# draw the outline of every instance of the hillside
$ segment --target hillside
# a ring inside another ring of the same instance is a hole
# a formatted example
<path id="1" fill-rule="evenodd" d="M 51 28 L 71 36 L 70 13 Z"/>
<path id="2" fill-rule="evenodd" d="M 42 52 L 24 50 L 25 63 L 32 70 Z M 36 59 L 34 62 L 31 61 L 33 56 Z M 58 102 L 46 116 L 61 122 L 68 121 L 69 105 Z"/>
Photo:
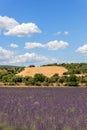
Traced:
<path id="1" fill-rule="evenodd" d="M 87 86 L 87 63 L 74 63 L 66 64 L 62 63 L 64 64 L 52 64 L 44 65 L 40 67 L 36 67 L 33 65 L 29 65 L 31 66 L 24 68 L 26 67 L 8 66 L 9 65 L 4 66 L 0 66 L 0 86 L 4 86 L 2 85 L 9 86 L 27 86 L 59 86 Z"/>
<path id="2" fill-rule="evenodd" d="M 17 74 L 17 75 L 25 77 L 23 76 L 33 76 L 37 73 L 42 74 L 48 77 L 50 77 L 54 75 L 56 73 L 60 75 L 58 76 L 62 76 L 64 72 L 67 72 L 67 69 L 63 67 L 59 66 L 43 66 L 45 67 L 41 66 L 43 67 L 29 67 L 24 69 L 24 70 Z"/>

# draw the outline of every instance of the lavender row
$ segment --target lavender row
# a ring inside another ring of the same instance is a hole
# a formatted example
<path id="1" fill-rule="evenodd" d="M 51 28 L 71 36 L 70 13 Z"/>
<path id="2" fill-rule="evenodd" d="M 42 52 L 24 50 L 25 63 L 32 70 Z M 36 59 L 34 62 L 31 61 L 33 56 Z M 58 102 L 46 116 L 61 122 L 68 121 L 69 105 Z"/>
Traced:
<path id="1" fill-rule="evenodd" d="M 18 128 L 23 127 L 27 130 L 87 130 L 87 88 L 25 88 L 0 88 L 0 122 L 4 123 L 4 122 L 15 128 Z"/>

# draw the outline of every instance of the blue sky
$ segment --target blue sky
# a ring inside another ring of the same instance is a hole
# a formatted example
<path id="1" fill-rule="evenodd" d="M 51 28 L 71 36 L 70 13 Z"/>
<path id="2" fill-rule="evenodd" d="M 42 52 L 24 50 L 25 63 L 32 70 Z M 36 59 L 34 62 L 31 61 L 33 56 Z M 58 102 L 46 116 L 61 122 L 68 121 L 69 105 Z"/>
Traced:
<path id="1" fill-rule="evenodd" d="M 9 65 L 23 65 L 27 66 L 31 64 L 39 65 L 51 63 L 55 63 L 86 62 L 87 60 L 87 0 L 34 0 L 1 0 L 0 3 L 0 64 Z"/>

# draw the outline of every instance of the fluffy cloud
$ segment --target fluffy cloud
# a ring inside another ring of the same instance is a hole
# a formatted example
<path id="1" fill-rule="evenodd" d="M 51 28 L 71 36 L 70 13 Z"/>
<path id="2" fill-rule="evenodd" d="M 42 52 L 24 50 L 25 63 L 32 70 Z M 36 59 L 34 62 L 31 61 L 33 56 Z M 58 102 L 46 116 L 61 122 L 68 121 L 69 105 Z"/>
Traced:
<path id="1" fill-rule="evenodd" d="M 7 17 L 8 16 L 0 16 L 0 28 L 1 32 L 3 30 L 5 30 L 4 35 L 16 36 L 20 37 L 25 36 L 31 36 L 33 34 L 37 33 L 41 33 L 41 31 L 35 23 L 25 23 L 19 24 L 15 19 Z"/>
<path id="2" fill-rule="evenodd" d="M 12 59 L 11 59 L 9 63 L 12 64 L 24 65 L 28 64 L 27 65 L 31 64 L 35 63 L 33 64 L 40 63 L 38 64 L 43 63 L 41 64 L 48 63 L 52 63 L 57 62 L 57 59 L 53 58 L 49 58 L 41 55 L 39 55 L 35 53 L 24 53 L 26 54 L 16 56 Z"/>
<path id="3" fill-rule="evenodd" d="M 11 42 L 10 47 L 14 48 L 18 48 L 18 45 L 13 43 L 12 44 Z"/>
<path id="4" fill-rule="evenodd" d="M 60 41 L 54 40 L 55 41 L 51 41 L 45 44 L 33 42 L 34 43 L 30 42 L 25 43 L 25 48 L 27 49 L 40 48 L 48 48 L 50 50 L 57 50 L 65 48 L 70 44 L 64 41 Z"/>
<path id="5" fill-rule="evenodd" d="M 12 51 L 7 50 L 2 47 L 0 47 L 0 61 L 4 61 L 8 60 L 12 57 L 13 53 Z"/>
<path id="6" fill-rule="evenodd" d="M 44 46 L 43 44 L 35 42 L 31 43 L 33 42 L 28 42 L 26 43 L 25 44 L 25 48 L 28 49 L 41 48 L 45 47 Z"/>
<path id="7" fill-rule="evenodd" d="M 20 55 L 16 55 L 13 51 L 7 50 L 2 47 L 0 47 L 0 63 L 1 65 L 4 64 L 8 65 L 6 64 L 11 65 L 23 65 L 36 64 L 40 64 L 55 63 L 56 62 L 57 64 L 57 59 L 56 58 L 48 57 L 41 55 L 39 55 L 35 53 L 27 53 Z"/>
<path id="8" fill-rule="evenodd" d="M 7 32 L 3 33 L 6 35 L 15 36 L 21 37 L 26 36 L 30 36 L 35 33 L 40 33 L 41 32 L 39 28 L 37 27 L 38 26 L 33 23 L 23 23 L 19 25 L 18 25 L 11 29 Z"/>
<path id="9" fill-rule="evenodd" d="M 84 45 L 78 48 L 77 49 L 76 51 L 80 53 L 85 54 L 87 55 L 87 44 Z"/>
<path id="10" fill-rule="evenodd" d="M 5 29 L 5 30 L 9 30 L 13 28 L 19 24 L 15 19 L 7 17 L 8 16 L 0 16 L 0 30 Z"/>
<path id="11" fill-rule="evenodd" d="M 46 46 L 47 46 L 49 50 L 57 50 L 65 48 L 69 45 L 68 43 L 64 41 L 60 41 L 54 40 L 55 41 L 51 41 L 46 44 Z"/>

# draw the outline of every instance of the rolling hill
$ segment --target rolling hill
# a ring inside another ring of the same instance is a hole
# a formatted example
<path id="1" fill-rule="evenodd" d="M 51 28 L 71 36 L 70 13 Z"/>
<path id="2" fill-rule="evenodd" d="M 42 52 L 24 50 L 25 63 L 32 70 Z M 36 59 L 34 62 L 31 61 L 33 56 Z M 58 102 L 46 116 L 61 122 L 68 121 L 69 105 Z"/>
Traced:
<path id="1" fill-rule="evenodd" d="M 56 73 L 60 75 L 58 76 L 62 76 L 64 72 L 65 72 L 69 71 L 65 68 L 61 66 L 43 66 L 45 67 L 41 66 L 43 67 L 28 67 L 24 69 L 24 70 L 17 74 L 17 75 L 25 77 L 26 76 L 32 76 L 32 77 L 37 73 L 42 74 L 48 77 L 50 77 L 54 75 Z"/>

